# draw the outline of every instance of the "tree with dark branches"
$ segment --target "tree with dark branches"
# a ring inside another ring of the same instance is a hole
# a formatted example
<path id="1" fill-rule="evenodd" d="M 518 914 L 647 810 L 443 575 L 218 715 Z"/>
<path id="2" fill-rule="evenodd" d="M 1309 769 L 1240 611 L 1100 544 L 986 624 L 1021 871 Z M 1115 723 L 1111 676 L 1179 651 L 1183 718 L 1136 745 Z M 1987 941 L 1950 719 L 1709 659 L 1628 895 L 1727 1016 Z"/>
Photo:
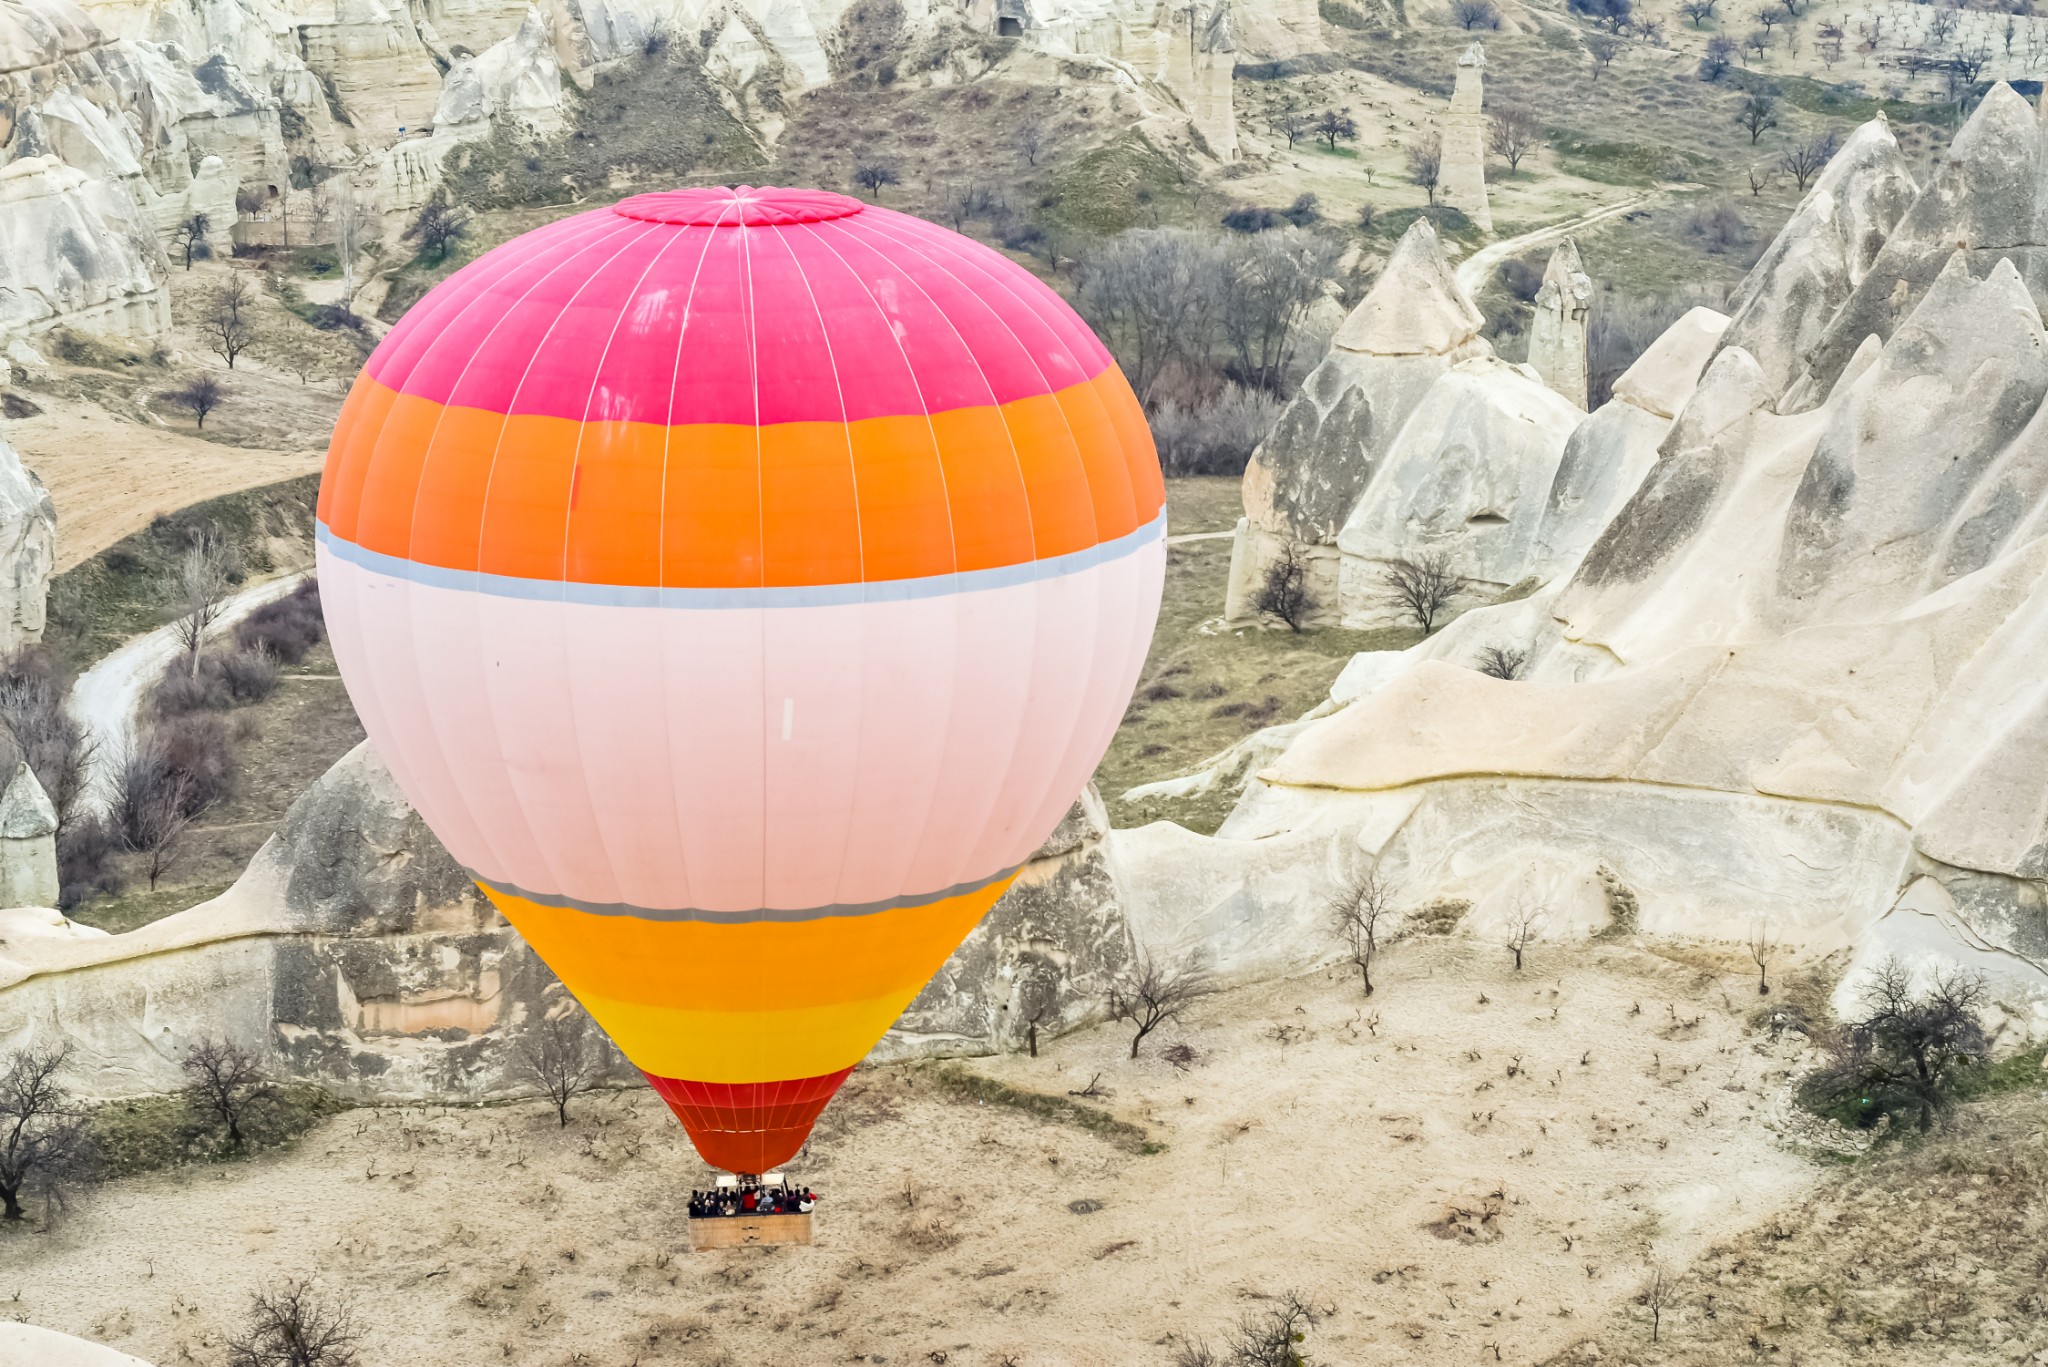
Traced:
<path id="1" fill-rule="evenodd" d="M 240 1151 L 246 1144 L 241 1125 L 250 1103 L 271 1094 L 273 1089 L 254 1053 L 228 1041 L 204 1038 L 187 1051 L 180 1066 L 190 1080 L 188 1091 L 197 1107 L 212 1114 L 224 1127 L 229 1148 Z"/>
<path id="2" fill-rule="evenodd" d="M 24 1218 L 23 1196 L 37 1192 L 54 1201 L 64 1181 L 80 1174 L 91 1152 L 86 1122 L 59 1078 L 69 1059 L 62 1048 L 33 1048 L 12 1054 L 0 1074 L 0 1220 L 18 1221 Z"/>
<path id="3" fill-rule="evenodd" d="M 1778 166 L 1794 179 L 1800 192 L 1804 192 L 1810 183 L 1832 160 L 1840 146 L 1838 135 L 1832 129 L 1819 136 L 1802 141 L 1784 152 L 1778 160 Z"/>
<path id="4" fill-rule="evenodd" d="M 1324 141 L 1332 152 L 1336 152 L 1338 140 L 1350 140 L 1357 136 L 1357 126 L 1347 109 L 1323 110 L 1312 123 L 1312 131 L 1318 139 Z"/>
<path id="5" fill-rule="evenodd" d="M 1525 950 L 1540 935 L 1548 917 L 1540 904 L 1518 894 L 1510 905 L 1503 931 L 1503 943 L 1512 953 L 1514 970 L 1519 973 L 1523 970 Z"/>
<path id="6" fill-rule="evenodd" d="M 1771 960 L 1778 956 L 1778 939 L 1761 920 L 1749 929 L 1749 961 L 1756 965 L 1756 994 L 1760 997 L 1771 996 Z"/>
<path id="7" fill-rule="evenodd" d="M 362 1335 L 349 1304 L 328 1302 L 313 1282 L 288 1279 L 277 1287 L 261 1289 L 253 1296 L 249 1320 L 243 1332 L 227 1341 L 227 1367 L 352 1367 L 360 1361 L 359 1350 Z"/>
<path id="8" fill-rule="evenodd" d="M 1441 135 L 1431 130 L 1404 148 L 1404 159 L 1412 182 L 1425 190 L 1430 205 L 1434 206 L 1441 181 L 1443 165 L 1443 148 Z"/>
<path id="9" fill-rule="evenodd" d="M 1268 566 L 1251 604 L 1257 612 L 1282 622 L 1295 632 L 1300 632 L 1315 605 L 1308 581 L 1309 561 L 1297 544 L 1290 540 L 1284 544 L 1280 553 Z"/>
<path id="10" fill-rule="evenodd" d="M 1862 1123 L 1871 1124 L 1882 1114 L 1915 1114 L 1920 1132 L 1931 1130 L 1936 1113 L 1951 1104 L 1960 1077 L 1989 1056 L 1989 1039 L 1977 1015 L 1989 996 L 1983 976 L 1954 967 L 1937 971 L 1924 994 L 1912 991 L 1912 971 L 1899 959 L 1891 956 L 1877 967 L 1861 995 L 1862 1016 L 1846 1022 L 1827 1045 L 1827 1061 L 1803 1085 L 1809 1099 L 1830 1107 L 1852 1106 Z"/>
<path id="11" fill-rule="evenodd" d="M 1179 1019 L 1190 1006 L 1217 990 L 1198 954 L 1169 962 L 1141 950 L 1130 965 L 1112 981 L 1108 995 L 1108 1009 L 1111 1020 L 1133 1024 L 1135 1030 L 1129 1056 L 1136 1060 L 1143 1040 L 1159 1026 Z"/>
<path id="12" fill-rule="evenodd" d="M 588 1091 L 603 1074 L 606 1062 L 602 1049 L 592 1040 L 589 1017 L 571 1002 L 561 1008 L 548 1011 L 523 1038 L 519 1046 L 520 1059 L 545 1096 L 556 1107 L 559 1127 L 567 1128 L 569 1101 L 576 1095 Z"/>
<path id="13" fill-rule="evenodd" d="M 172 232 L 172 245 L 182 256 L 184 269 L 189 272 L 195 259 L 203 259 L 212 254 L 207 236 L 210 225 L 208 214 L 195 213 L 179 220 Z"/>
<path id="14" fill-rule="evenodd" d="M 1017 148 L 1026 156 L 1028 165 L 1036 167 L 1038 157 L 1045 151 L 1045 133 L 1042 125 L 1034 121 L 1029 121 L 1019 127 L 1016 136 Z"/>
<path id="15" fill-rule="evenodd" d="M 236 359 L 257 340 L 254 315 L 255 292 L 245 271 L 231 269 L 225 278 L 209 288 L 201 296 L 195 325 L 209 349 L 222 358 L 231 370 L 235 368 Z"/>
<path id="16" fill-rule="evenodd" d="M 452 205 L 443 189 L 437 189 L 420 209 L 413 222 L 401 235 L 401 241 L 416 241 L 422 251 L 431 251 L 435 262 L 445 260 L 450 248 L 468 234 L 472 218 L 470 211 L 464 207 Z"/>
<path id="17" fill-rule="evenodd" d="M 1489 118 L 1489 149 L 1507 162 L 1511 175 L 1518 171 L 1520 162 L 1542 144 L 1542 136 L 1534 111 L 1526 105 L 1507 103 L 1498 107 Z"/>
<path id="18" fill-rule="evenodd" d="M 878 202 L 879 193 L 886 186 L 897 184 L 899 179 L 897 171 L 893 167 L 877 162 L 861 162 L 856 165 L 854 176 L 855 183 L 866 191 L 871 200 Z"/>
<path id="19" fill-rule="evenodd" d="M 1483 648 L 1479 653 L 1477 665 L 1478 672 L 1505 681 L 1512 681 L 1520 677 L 1527 664 L 1527 651 L 1517 648 L 1494 645 Z"/>
<path id="20" fill-rule="evenodd" d="M 1331 1312 L 1327 1309 L 1315 1307 L 1298 1294 L 1289 1292 L 1265 1308 L 1246 1312 L 1232 1331 L 1229 1341 L 1231 1367 L 1306 1367 L 1308 1360 L 1303 1347 L 1309 1331 Z"/>
<path id="21" fill-rule="evenodd" d="M 1596 34 L 1588 36 L 1586 48 L 1594 63 L 1594 80 L 1598 79 L 1619 55 L 1622 49 L 1621 40 L 1613 35 Z"/>
<path id="22" fill-rule="evenodd" d="M 211 375 L 202 373 L 193 377 L 180 386 L 162 393 L 160 397 L 164 403 L 192 414 L 195 419 L 196 428 L 203 431 L 206 418 L 224 402 L 227 396 L 226 388 Z"/>
<path id="23" fill-rule="evenodd" d="M 1719 0 L 1682 0 L 1677 9 L 1692 23 L 1696 29 L 1701 28 L 1706 20 L 1713 17 L 1718 6 Z"/>
<path id="24" fill-rule="evenodd" d="M 1432 633 L 1439 619 L 1464 586 L 1464 579 L 1451 569 L 1449 556 L 1445 552 L 1431 551 L 1411 557 L 1402 557 L 1387 563 L 1383 573 L 1382 601 L 1416 624 L 1425 637 Z"/>
<path id="25" fill-rule="evenodd" d="M 1758 141 L 1763 133 L 1778 126 L 1776 101 L 1769 95 L 1758 93 L 1749 95 L 1737 113 L 1738 125 L 1750 134 L 1753 147 Z"/>
<path id="26" fill-rule="evenodd" d="M 1369 997 L 1376 991 L 1370 973 L 1376 956 L 1379 929 L 1392 910 L 1393 888 L 1375 868 L 1351 877 L 1330 900 L 1329 916 L 1332 929 L 1344 946 L 1348 960 L 1361 971 L 1363 994 Z"/>

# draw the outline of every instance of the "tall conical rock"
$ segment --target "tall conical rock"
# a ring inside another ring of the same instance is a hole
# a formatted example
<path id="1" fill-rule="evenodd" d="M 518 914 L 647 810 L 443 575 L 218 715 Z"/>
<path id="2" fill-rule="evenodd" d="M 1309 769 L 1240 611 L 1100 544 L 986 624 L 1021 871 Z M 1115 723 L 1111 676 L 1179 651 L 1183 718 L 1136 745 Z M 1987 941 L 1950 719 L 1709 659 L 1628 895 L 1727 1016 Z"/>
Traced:
<path id="1" fill-rule="evenodd" d="M 1769 383 L 1782 393 L 1804 373 L 1808 356 L 1827 333 L 1830 321 L 1868 275 L 1897 225 L 1911 208 L 1918 191 L 1887 120 L 1881 114 L 1856 130 L 1818 177 L 1786 225 L 1748 276 L 1731 305 L 1731 321 L 1722 345 L 1743 347 L 1757 363 Z"/>

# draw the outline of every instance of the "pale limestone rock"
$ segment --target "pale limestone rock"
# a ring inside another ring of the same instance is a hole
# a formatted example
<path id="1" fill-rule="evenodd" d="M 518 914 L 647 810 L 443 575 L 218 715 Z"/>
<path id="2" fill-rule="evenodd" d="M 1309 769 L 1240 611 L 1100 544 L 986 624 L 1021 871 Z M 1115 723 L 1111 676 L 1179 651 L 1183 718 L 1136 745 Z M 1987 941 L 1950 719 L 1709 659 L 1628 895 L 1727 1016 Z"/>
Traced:
<path id="1" fill-rule="evenodd" d="M 143 1359 L 60 1332 L 24 1323 L 0 1322 L 0 1367 L 151 1367 Z"/>
<path id="2" fill-rule="evenodd" d="M 1731 320 L 1723 343 L 1746 349 L 1781 394 L 1803 375 L 1808 355 L 1827 332 L 1829 322 L 1870 271 L 1891 232 L 1911 206 L 1918 190 L 1883 114 L 1857 129 L 1812 185 L 1792 217 L 1751 272 L 1730 307 Z"/>
<path id="3" fill-rule="evenodd" d="M 56 904 L 59 889 L 55 847 L 57 812 L 27 763 L 18 763 L 12 779 L 0 794 L 0 902 L 9 907 L 50 907 Z"/>
<path id="4" fill-rule="evenodd" d="M 1725 315 L 1703 307 L 1695 307 L 1658 338 L 1615 382 L 1612 397 L 1658 417 L 1674 418 L 1692 396 L 1707 365 L 1732 321 Z"/>
<path id="5" fill-rule="evenodd" d="M 1567 236 L 1552 254 L 1535 300 L 1528 361 L 1545 383 L 1583 412 L 1589 408 L 1589 320 L 1594 290 L 1575 241 Z"/>
<path id="6" fill-rule="evenodd" d="M 1444 203 L 1465 213 L 1482 231 L 1491 232 L 1493 225 L 1485 178 L 1488 126 L 1483 107 L 1483 75 L 1485 60 L 1483 43 L 1475 40 L 1459 58 L 1451 102 L 1442 123 L 1443 152 L 1440 193 Z"/>
<path id="7" fill-rule="evenodd" d="M 24 467 L 16 450 L 0 440 L 0 653 L 8 653 L 40 641 L 46 624 L 48 590 L 55 557 L 56 522 L 53 501 L 38 477 Z"/>
<path id="8" fill-rule="evenodd" d="M 491 123 L 509 121 L 535 131 L 548 132 L 562 125 L 561 77 L 547 20 L 537 7 L 529 6 L 518 31 L 472 58 L 459 59 L 448 75 L 432 121 L 438 133 L 459 125 L 481 126 L 486 133 Z"/>
<path id="9" fill-rule="evenodd" d="M 1438 551 L 1449 556 L 1452 568 L 1478 593 L 1496 592 L 1540 570 L 1538 535 L 1546 500 L 1567 441 L 1586 416 L 1523 367 L 1481 356 L 1458 364 L 1436 381 L 1410 415 L 1340 533 L 1340 600 L 1347 625 L 1372 626 L 1394 621 L 1398 613 L 1380 597 L 1385 568 L 1390 561 Z"/>
<path id="10" fill-rule="evenodd" d="M 167 263 L 153 233 L 120 187 L 93 179 L 51 156 L 23 158 L 0 168 L 0 337 L 32 335 L 62 324 L 134 338 L 152 336 L 168 328 Z"/>
<path id="11" fill-rule="evenodd" d="M 1406 231 L 1370 291 L 1340 327 L 1332 345 L 1341 350 L 1379 357 L 1413 355 L 1463 357 L 1477 340 L 1486 320 L 1457 280 L 1432 224 L 1419 217 Z"/>

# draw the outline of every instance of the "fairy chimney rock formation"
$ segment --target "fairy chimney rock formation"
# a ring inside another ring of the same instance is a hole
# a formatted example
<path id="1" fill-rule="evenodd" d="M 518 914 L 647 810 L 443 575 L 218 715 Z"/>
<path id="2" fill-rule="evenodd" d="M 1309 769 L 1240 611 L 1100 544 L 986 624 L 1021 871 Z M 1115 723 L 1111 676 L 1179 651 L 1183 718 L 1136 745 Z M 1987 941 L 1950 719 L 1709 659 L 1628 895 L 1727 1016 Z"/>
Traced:
<path id="1" fill-rule="evenodd" d="M 18 761 L 12 778 L 0 796 L 0 907 L 55 907 L 59 890 L 55 848 L 57 816 L 54 806 L 28 764 Z"/>
<path id="2" fill-rule="evenodd" d="M 1459 59 L 1454 90 L 1444 122 L 1440 181 L 1444 202 L 1462 212 L 1484 231 L 1491 232 L 1493 227 L 1485 180 L 1487 129 L 1483 105 L 1483 70 L 1485 61 L 1483 43 L 1475 41 Z"/>
<path id="3" fill-rule="evenodd" d="M 1528 361 L 1550 388 L 1584 411 L 1589 407 L 1588 367 L 1589 319 L 1592 287 L 1574 239 L 1566 238 L 1552 255 L 1536 298 Z"/>
<path id="4" fill-rule="evenodd" d="M 16 450 L 0 440 L 0 652 L 11 652 L 40 641 L 45 627 L 49 585 L 54 563 L 55 515 L 52 499 L 39 479 L 23 465 Z"/>

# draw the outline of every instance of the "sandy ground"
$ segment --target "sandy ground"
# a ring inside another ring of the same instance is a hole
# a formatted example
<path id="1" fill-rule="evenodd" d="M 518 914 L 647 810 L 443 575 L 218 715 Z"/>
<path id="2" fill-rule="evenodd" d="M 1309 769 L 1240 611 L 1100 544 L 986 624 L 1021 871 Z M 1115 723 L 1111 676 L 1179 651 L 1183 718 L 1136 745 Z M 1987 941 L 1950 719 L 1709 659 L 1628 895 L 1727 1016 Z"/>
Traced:
<path id="1" fill-rule="evenodd" d="M 916 1066 L 864 1069 L 829 1110 L 795 1174 L 823 1193 L 817 1247 L 690 1254 L 682 1211 L 689 1187 L 708 1177 L 659 1103 L 643 1092 L 584 1099 L 566 1132 L 539 1106 L 361 1111 L 338 1116 L 280 1156 L 139 1178 L 81 1193 L 54 1229 L 0 1238 L 0 1287 L 27 1321 L 91 1336 L 163 1364 L 212 1363 L 259 1281 L 308 1273 L 358 1307 L 367 1363 L 526 1364 L 780 1363 L 1137 1364 L 1168 1361 L 1175 1334 L 1215 1340 L 1260 1298 L 1296 1290 L 1330 1311 L 1309 1340 L 1317 1361 L 1382 1365 L 1536 1361 L 1627 1305 L 1653 1257 L 1680 1264 L 1803 1196 L 1819 1170 L 1783 1149 L 1766 1122 L 1791 1060 L 1745 1032 L 1746 984 L 1631 946 L 1540 947 L 1521 976 L 1492 945 L 1421 940 L 1386 955 L 1373 1001 L 1335 971 L 1223 995 L 1128 1062 L 1123 1030 L 1106 1026 L 975 1067 L 1019 1087 L 1059 1095 L 1099 1079 L 1108 1107 L 1167 1147 L 1148 1156 L 1008 1107 L 967 1102 Z M 1157 1056 L 1178 1041 L 1199 1053 L 1184 1071 Z"/>
<path id="2" fill-rule="evenodd" d="M 147 425 L 118 418 L 89 403 L 38 392 L 33 397 L 44 410 L 39 416 L 7 422 L 0 432 L 51 491 L 58 518 L 57 571 L 68 569 L 170 512 L 210 498 L 318 471 L 324 460 L 324 447 L 310 442 L 300 449 L 274 450 L 222 445 L 176 427 Z"/>

